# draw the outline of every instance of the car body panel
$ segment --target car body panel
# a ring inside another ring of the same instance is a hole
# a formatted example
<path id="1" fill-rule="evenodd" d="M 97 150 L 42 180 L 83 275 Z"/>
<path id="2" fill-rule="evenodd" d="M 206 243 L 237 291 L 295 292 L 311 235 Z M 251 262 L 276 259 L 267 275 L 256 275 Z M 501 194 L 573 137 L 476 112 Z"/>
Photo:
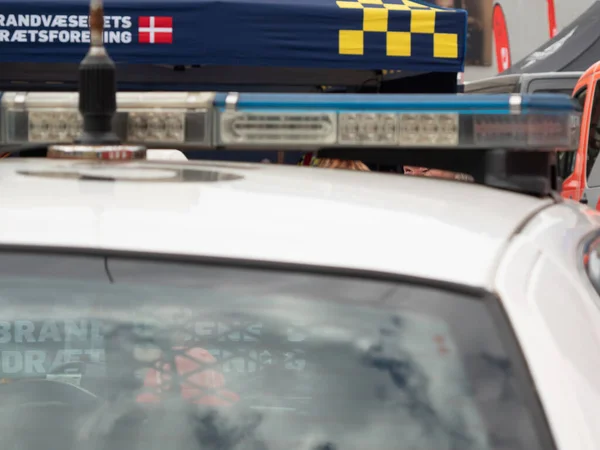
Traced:
<path id="1" fill-rule="evenodd" d="M 567 202 L 542 210 L 512 240 L 498 268 L 496 279 L 496 288 L 528 362 L 529 368 L 559 448 L 597 449 L 600 441 L 600 429 L 597 424 L 600 401 L 600 387 L 596 375 L 600 370 L 600 323 L 599 298 L 583 272 L 581 243 L 592 234 L 597 233 L 600 222 L 599 216 L 574 202 Z"/>
<path id="2" fill-rule="evenodd" d="M 248 259 L 371 270 L 444 280 L 479 287 L 490 287 L 494 269 L 508 239 L 527 217 L 552 204 L 552 199 L 540 199 L 467 183 L 416 177 L 277 165 L 205 163 L 180 165 L 168 163 L 136 163 L 94 166 L 88 163 L 43 160 L 22 162 L 16 159 L 0 164 L 0 190 L 3 200 L 0 204 L 0 244 L 107 249 Z M 95 177 L 116 169 L 137 177 L 155 176 L 155 169 L 179 171 L 183 169 L 206 177 L 227 175 L 240 178 L 231 181 L 167 182 L 77 180 L 60 175 L 54 178 L 25 175 L 19 172 L 56 171 L 72 175 L 76 171 Z"/>

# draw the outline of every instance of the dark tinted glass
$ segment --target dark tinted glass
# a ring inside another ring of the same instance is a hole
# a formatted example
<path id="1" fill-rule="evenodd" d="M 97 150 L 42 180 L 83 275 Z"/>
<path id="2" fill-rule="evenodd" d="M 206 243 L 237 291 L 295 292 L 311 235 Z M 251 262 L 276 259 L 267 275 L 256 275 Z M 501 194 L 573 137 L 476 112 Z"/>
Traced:
<path id="1" fill-rule="evenodd" d="M 542 93 L 561 94 L 565 94 L 571 96 L 572 92 L 572 89 L 538 89 L 540 90 L 536 90 L 532 93 Z"/>
<path id="2" fill-rule="evenodd" d="M 573 173 L 575 169 L 575 167 L 577 152 L 572 151 L 568 152 L 558 152 L 558 172 L 559 177 L 561 177 L 563 181 Z M 586 87 L 576 93 L 572 98 L 575 98 L 583 110 L 586 98 L 587 91 Z M 570 95 L 572 91 L 570 90 L 560 90 L 559 94 L 560 93 L 566 93 Z M 545 91 L 535 91 L 538 92 L 547 92 Z"/>

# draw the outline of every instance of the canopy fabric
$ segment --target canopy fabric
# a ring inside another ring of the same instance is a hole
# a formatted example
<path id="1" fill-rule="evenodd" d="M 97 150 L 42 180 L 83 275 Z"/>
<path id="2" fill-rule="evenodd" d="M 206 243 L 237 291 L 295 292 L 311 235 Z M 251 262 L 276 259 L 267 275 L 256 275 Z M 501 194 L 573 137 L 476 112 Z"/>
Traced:
<path id="1" fill-rule="evenodd" d="M 593 64 L 600 60 L 600 13 L 600 1 L 596 1 L 585 12 L 553 38 L 505 71 L 500 74 L 509 74 L 551 72 L 584 71 Z"/>
<path id="2" fill-rule="evenodd" d="M 117 63 L 182 65 L 258 66 L 345 69 L 390 69 L 423 72 L 461 72 L 464 68 L 467 12 L 462 10 L 450 10 L 413 0 L 171 0 L 105 0 L 105 40 L 111 56 Z M 81 60 L 86 51 L 89 40 L 88 21 L 88 2 L 84 0 L 3 0 L 0 15 L 0 63 L 75 63 Z"/>

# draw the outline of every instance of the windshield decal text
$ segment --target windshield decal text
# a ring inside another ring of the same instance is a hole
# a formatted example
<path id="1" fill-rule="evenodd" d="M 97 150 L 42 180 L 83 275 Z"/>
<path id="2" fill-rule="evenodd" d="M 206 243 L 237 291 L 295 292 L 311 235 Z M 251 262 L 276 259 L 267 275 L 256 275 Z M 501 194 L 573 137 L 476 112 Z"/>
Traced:
<path id="1" fill-rule="evenodd" d="M 0 321 L 0 373 L 7 375 L 36 375 L 45 374 L 63 365 L 75 362 L 86 361 L 96 363 L 104 362 L 104 343 L 102 322 L 91 320 L 48 320 L 37 322 L 26 320 L 16 320 L 11 322 L 5 321 Z"/>

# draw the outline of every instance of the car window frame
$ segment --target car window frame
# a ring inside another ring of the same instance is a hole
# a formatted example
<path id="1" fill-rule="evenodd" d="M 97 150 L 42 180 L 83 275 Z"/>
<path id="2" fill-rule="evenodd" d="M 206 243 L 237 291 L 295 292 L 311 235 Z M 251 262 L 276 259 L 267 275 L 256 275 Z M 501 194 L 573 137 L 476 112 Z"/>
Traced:
<path id="1" fill-rule="evenodd" d="M 575 172 L 576 161 L 578 152 L 576 151 L 562 152 L 558 152 L 558 169 L 559 175 L 563 181 Z M 576 100 L 580 107 L 584 110 L 588 89 L 586 84 L 570 97 Z"/>
<path id="2" fill-rule="evenodd" d="M 68 259 L 74 261 L 74 270 L 82 258 L 97 259 L 103 262 L 104 272 L 100 278 L 104 278 L 109 285 L 115 283 L 113 275 L 110 270 L 110 261 L 119 259 L 174 264 L 210 265 L 242 269 L 268 270 L 275 272 L 286 272 L 336 276 L 337 277 L 402 283 L 428 287 L 466 295 L 484 303 L 488 309 L 506 353 L 513 365 L 516 381 L 520 390 L 524 395 L 524 403 L 531 412 L 531 419 L 535 427 L 541 448 L 549 450 L 558 450 L 552 433 L 548 418 L 536 388 L 524 354 L 514 329 L 500 299 L 494 293 L 484 289 L 441 280 L 435 280 L 393 273 L 361 269 L 325 266 L 208 256 L 172 254 L 135 251 L 83 248 L 51 247 L 32 245 L 10 245 L 0 244 L 0 261 L 6 253 L 13 254 L 30 255 L 34 257 L 51 255 L 55 260 Z"/>
<path id="3" fill-rule="evenodd" d="M 589 143 L 591 134 L 595 126 L 592 122 L 593 113 L 595 112 L 594 108 L 596 107 L 600 109 L 600 79 L 594 80 L 591 104 L 589 115 L 588 127 L 584 142 L 585 148 L 584 173 L 585 177 L 585 187 L 597 188 L 600 187 L 600 150 L 591 164 L 591 168 L 588 169 L 589 165 Z M 585 96 L 588 98 L 589 92 L 589 88 Z M 594 175 L 593 180 L 595 181 L 591 182 L 593 174 Z"/>
<path id="4" fill-rule="evenodd" d="M 577 84 L 578 78 L 562 77 L 556 77 L 552 78 L 543 78 L 531 79 L 524 88 L 525 93 L 529 93 L 533 94 L 541 92 L 544 93 L 556 93 L 557 90 L 565 91 L 565 95 L 571 96 L 573 90 Z"/>
<path id="5" fill-rule="evenodd" d="M 600 296 L 600 272 L 596 283 L 591 277 L 588 265 L 590 255 L 595 248 L 598 254 L 600 254 L 600 231 L 594 231 L 585 237 L 580 244 L 578 265 L 587 286 Z M 597 259 L 600 261 L 600 257 Z"/>

